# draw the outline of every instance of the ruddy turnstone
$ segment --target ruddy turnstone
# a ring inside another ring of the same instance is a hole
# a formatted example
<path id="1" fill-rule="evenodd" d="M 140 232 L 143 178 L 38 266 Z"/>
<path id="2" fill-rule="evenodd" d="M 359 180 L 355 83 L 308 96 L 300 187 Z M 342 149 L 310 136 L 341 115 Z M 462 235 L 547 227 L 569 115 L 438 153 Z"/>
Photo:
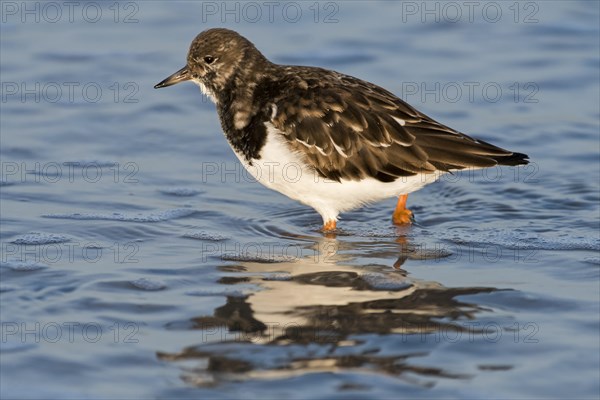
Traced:
<path id="1" fill-rule="evenodd" d="M 529 163 L 527 155 L 506 150 L 466 135 L 435 121 L 383 88 L 351 76 L 317 67 L 277 65 L 271 62 L 248 40 L 234 31 L 218 28 L 204 31 L 194 39 L 188 53 L 186 66 L 157 84 L 155 89 L 190 80 L 215 102 L 224 134 L 242 164 L 262 184 L 315 209 L 323 218 L 323 231 L 335 230 L 339 213 L 390 197 L 399 196 L 392 220 L 397 224 L 411 224 L 412 214 L 406 207 L 407 195 L 434 181 L 443 173 L 469 168 L 481 168 L 503 165 L 515 166 Z"/>

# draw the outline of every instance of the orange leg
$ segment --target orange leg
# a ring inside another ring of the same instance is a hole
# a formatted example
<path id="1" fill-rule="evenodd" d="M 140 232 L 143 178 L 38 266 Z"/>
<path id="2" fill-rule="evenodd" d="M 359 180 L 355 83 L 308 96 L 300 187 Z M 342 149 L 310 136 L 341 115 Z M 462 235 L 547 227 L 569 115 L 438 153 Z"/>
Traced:
<path id="1" fill-rule="evenodd" d="M 406 208 L 406 204 L 408 196 L 408 194 L 404 194 L 399 196 L 397 205 L 392 217 L 393 223 L 397 225 L 404 225 L 411 224 L 413 215 L 411 211 Z"/>
<path id="2" fill-rule="evenodd" d="M 336 221 L 334 220 L 330 220 L 326 222 L 325 221 L 323 228 L 323 232 L 332 231 L 336 230 Z"/>

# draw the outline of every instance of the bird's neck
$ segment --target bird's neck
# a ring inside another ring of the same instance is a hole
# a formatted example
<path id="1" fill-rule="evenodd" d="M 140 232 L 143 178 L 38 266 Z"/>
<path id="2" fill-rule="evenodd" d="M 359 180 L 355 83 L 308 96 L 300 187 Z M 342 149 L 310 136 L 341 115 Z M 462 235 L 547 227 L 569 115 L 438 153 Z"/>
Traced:
<path id="1" fill-rule="evenodd" d="M 265 78 L 276 66 L 270 62 L 256 50 L 251 56 L 247 55 L 222 86 L 215 88 L 216 102 L 221 108 L 228 108 L 238 116 L 237 122 L 234 121 L 234 125 L 239 129 L 243 128 L 245 120 L 244 114 L 252 114 L 253 111 L 252 106 L 254 104 L 255 92 L 257 88 Z"/>
<path id="2" fill-rule="evenodd" d="M 242 155 L 250 163 L 255 159 L 260 158 L 259 154 L 266 140 L 266 129 L 264 122 L 268 120 L 268 113 L 266 101 L 262 96 L 257 96 L 266 78 L 266 74 L 275 66 L 265 59 L 247 63 L 244 67 L 237 70 L 224 88 L 217 93 L 217 108 L 224 133 L 230 144 L 238 154 Z"/>

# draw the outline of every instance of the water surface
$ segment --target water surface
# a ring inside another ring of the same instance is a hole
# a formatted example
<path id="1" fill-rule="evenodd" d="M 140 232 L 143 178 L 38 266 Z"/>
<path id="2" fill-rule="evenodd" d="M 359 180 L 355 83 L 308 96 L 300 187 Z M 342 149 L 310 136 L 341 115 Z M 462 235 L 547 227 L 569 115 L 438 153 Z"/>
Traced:
<path id="1" fill-rule="evenodd" d="M 119 13 L 107 3 L 84 2 L 70 20 L 67 8 L 54 23 L 51 8 L 39 8 L 39 20 L 20 9 L 3 9 L 1 40 L 2 98 L 0 123 L 2 168 L 1 195 L 1 392 L 3 398 L 525 398 L 599 398 L 599 329 L 599 13 L 596 1 L 482 2 L 471 14 L 464 4 L 429 2 L 434 13 L 428 15 L 421 2 L 355 2 L 277 3 L 272 16 L 262 3 L 232 3 L 228 14 L 219 2 L 147 2 L 116 2 Z M 190 40 L 201 30 L 220 25 L 247 35 L 273 62 L 329 67 L 380 84 L 440 121 L 472 135 L 530 155 L 531 166 L 467 172 L 444 178 L 409 197 L 417 224 L 402 230 L 390 224 L 393 199 L 342 215 L 337 236 L 319 234 L 320 218 L 315 212 L 257 184 L 242 169 L 221 134 L 214 107 L 191 83 L 155 92 L 153 85 L 183 65 Z M 90 3 L 101 8 L 100 19 L 94 16 Z"/>

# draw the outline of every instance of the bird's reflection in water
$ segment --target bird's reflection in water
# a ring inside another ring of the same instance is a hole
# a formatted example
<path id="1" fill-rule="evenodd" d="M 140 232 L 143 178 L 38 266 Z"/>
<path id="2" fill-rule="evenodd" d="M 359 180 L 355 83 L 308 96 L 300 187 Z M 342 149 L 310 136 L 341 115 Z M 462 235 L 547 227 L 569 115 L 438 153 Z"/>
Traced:
<path id="1" fill-rule="evenodd" d="M 183 349 L 180 353 L 158 353 L 161 359 L 185 363 L 183 378 L 188 383 L 199 386 L 210 386 L 233 380 L 262 379 L 280 379 L 314 372 L 368 372 L 392 376 L 422 386 L 433 385 L 438 378 L 467 378 L 466 374 L 434 367 L 424 367 L 410 361 L 414 358 L 427 356 L 429 352 L 425 338 L 441 333 L 457 335 L 463 333 L 482 334 L 458 322 L 476 319 L 475 315 L 485 308 L 456 298 L 461 296 L 492 292 L 499 289 L 481 287 L 447 288 L 438 283 L 411 279 L 401 267 L 406 260 L 440 258 L 448 254 L 422 251 L 411 246 L 405 238 L 398 238 L 397 259 L 393 266 L 371 265 L 360 267 L 349 265 L 353 258 L 343 251 L 344 246 L 356 249 L 357 244 L 339 242 L 333 238 L 323 238 L 313 243 L 317 257 L 305 257 L 294 262 L 268 263 L 240 262 L 235 265 L 222 265 L 221 270 L 235 273 L 221 279 L 220 283 L 228 285 L 255 284 L 263 288 L 250 294 L 227 297 L 226 304 L 215 309 L 213 316 L 199 316 L 191 320 L 191 327 L 201 332 L 200 344 Z M 352 389 L 353 383 L 349 381 L 347 389 Z M 195 367 L 188 368 L 192 361 Z"/>

